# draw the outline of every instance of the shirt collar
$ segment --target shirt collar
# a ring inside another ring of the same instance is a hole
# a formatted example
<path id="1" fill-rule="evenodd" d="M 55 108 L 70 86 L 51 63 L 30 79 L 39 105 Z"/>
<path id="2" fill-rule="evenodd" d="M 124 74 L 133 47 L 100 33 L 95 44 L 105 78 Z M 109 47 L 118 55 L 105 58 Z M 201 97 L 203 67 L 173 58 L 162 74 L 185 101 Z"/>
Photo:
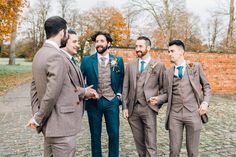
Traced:
<path id="1" fill-rule="evenodd" d="M 70 59 L 72 59 L 72 55 L 68 53 L 68 52 L 63 49 L 60 50 L 65 53 L 69 58 Z"/>
<path id="2" fill-rule="evenodd" d="M 101 57 L 105 57 L 107 60 L 108 62 L 109 58 L 109 53 L 108 53 L 104 56 L 98 53 L 97 52 L 98 59 L 99 61 Z"/>
<path id="3" fill-rule="evenodd" d="M 144 61 L 145 61 L 145 64 L 150 62 L 151 58 L 151 56 L 149 54 L 146 59 L 140 59 L 139 57 L 139 62 Z"/>
<path id="4" fill-rule="evenodd" d="M 59 45 L 55 42 L 51 40 L 46 40 L 45 43 L 47 43 L 53 46 L 59 50 L 60 50 Z"/>
<path id="5" fill-rule="evenodd" d="M 175 65 L 175 69 L 176 68 L 180 66 L 183 66 L 185 69 L 186 65 L 186 60 L 185 60 L 178 66 Z"/>

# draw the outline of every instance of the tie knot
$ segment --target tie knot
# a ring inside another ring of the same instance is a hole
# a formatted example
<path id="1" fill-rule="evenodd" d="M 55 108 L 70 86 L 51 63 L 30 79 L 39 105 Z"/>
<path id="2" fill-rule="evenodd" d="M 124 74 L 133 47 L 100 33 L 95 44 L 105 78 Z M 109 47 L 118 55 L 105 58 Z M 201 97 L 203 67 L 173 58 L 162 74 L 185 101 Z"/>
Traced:
<path id="1" fill-rule="evenodd" d="M 181 70 L 185 67 L 181 66 L 178 66 L 177 69 L 179 70 Z"/>
<path id="2" fill-rule="evenodd" d="M 100 57 L 101 61 L 106 61 L 106 57 Z"/>
<path id="3" fill-rule="evenodd" d="M 183 68 L 185 67 L 181 66 L 179 66 L 177 67 L 178 71 L 178 76 L 179 78 L 183 78 Z"/>
<path id="4" fill-rule="evenodd" d="M 141 63 L 142 64 L 144 64 L 146 62 L 142 60 Z"/>
<path id="5" fill-rule="evenodd" d="M 72 56 L 71 60 L 72 60 L 74 64 L 77 64 L 77 60 Z"/>

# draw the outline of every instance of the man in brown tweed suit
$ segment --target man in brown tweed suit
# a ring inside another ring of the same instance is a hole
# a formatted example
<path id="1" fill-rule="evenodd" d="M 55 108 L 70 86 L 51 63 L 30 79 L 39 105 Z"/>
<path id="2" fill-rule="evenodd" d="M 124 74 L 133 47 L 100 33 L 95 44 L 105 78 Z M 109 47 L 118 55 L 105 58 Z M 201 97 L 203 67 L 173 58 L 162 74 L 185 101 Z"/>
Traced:
<path id="1" fill-rule="evenodd" d="M 75 157 L 76 143 L 76 135 L 79 131 L 81 127 L 81 122 L 84 109 L 83 104 L 83 98 L 93 98 L 95 95 L 95 91 L 91 89 L 91 87 L 84 88 L 84 81 L 80 70 L 76 68 L 69 54 L 70 53 L 69 46 L 71 43 L 72 36 L 67 40 L 66 47 L 63 52 L 59 49 L 60 45 L 66 41 L 67 37 L 67 22 L 62 18 L 58 16 L 54 16 L 47 19 L 44 25 L 46 33 L 47 39 L 41 49 L 36 54 L 33 59 L 32 68 L 33 77 L 31 85 L 31 103 L 33 116 L 28 123 L 27 126 L 34 129 L 37 129 L 38 133 L 42 132 L 44 136 L 44 157 Z"/>
<path id="2" fill-rule="evenodd" d="M 206 78 L 202 68 L 201 64 L 197 63 L 189 63 L 184 59 L 184 55 L 185 47 L 183 42 L 179 40 L 174 40 L 169 43 L 169 47 L 168 51 L 170 58 L 171 62 L 175 64 L 173 67 L 165 72 L 165 76 L 164 91 L 165 94 L 150 98 L 151 105 L 157 105 L 162 104 L 168 101 L 167 111 L 166 116 L 166 129 L 169 130 L 170 148 L 170 157 L 178 157 L 180 153 L 182 142 L 183 137 L 183 133 L 184 127 L 186 130 L 186 142 L 188 157 L 198 157 L 198 150 L 200 135 L 200 131 L 202 127 L 201 115 L 204 116 L 208 110 L 208 106 L 211 94 L 210 91 L 210 86 Z"/>
<path id="3" fill-rule="evenodd" d="M 137 39 L 136 44 L 136 52 L 137 58 L 132 61 L 128 63 L 125 74 L 123 88 L 123 115 L 126 120 L 127 118 L 131 127 L 137 151 L 140 157 L 157 157 L 156 132 L 156 115 L 158 114 L 159 106 L 154 106 L 150 105 L 148 101 L 150 97 L 161 94 L 163 89 L 163 79 L 165 68 L 164 64 L 158 60 L 154 60 L 150 55 L 151 43 L 150 39 L 144 36 L 142 36 Z"/>

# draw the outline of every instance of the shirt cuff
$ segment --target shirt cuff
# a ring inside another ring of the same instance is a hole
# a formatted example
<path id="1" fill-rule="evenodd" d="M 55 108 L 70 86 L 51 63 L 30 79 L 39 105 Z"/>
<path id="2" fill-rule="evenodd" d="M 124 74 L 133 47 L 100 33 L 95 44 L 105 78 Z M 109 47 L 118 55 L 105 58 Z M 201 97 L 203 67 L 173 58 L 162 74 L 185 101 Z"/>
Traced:
<path id="1" fill-rule="evenodd" d="M 209 107 L 209 104 L 205 101 L 204 101 L 200 104 L 203 105 L 203 104 Z"/>
<path id="2" fill-rule="evenodd" d="M 35 125 L 36 123 L 36 126 L 41 126 L 36 122 L 35 117 L 35 115 L 32 120 Z"/>
<path id="3" fill-rule="evenodd" d="M 120 101 L 121 99 L 122 101 L 122 94 L 121 93 L 117 93 L 116 95 Z"/>

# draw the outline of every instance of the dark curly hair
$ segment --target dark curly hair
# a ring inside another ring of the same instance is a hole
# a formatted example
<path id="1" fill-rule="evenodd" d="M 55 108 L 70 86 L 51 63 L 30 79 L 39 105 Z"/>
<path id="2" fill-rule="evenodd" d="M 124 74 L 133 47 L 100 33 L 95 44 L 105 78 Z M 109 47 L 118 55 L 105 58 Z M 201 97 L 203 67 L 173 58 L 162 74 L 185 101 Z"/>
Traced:
<path id="1" fill-rule="evenodd" d="M 105 36 L 105 37 L 107 41 L 108 42 L 112 43 L 113 40 L 110 34 L 105 32 L 99 31 L 97 31 L 93 36 L 92 34 L 91 39 L 94 43 L 96 40 L 97 36 L 101 35 Z"/>

